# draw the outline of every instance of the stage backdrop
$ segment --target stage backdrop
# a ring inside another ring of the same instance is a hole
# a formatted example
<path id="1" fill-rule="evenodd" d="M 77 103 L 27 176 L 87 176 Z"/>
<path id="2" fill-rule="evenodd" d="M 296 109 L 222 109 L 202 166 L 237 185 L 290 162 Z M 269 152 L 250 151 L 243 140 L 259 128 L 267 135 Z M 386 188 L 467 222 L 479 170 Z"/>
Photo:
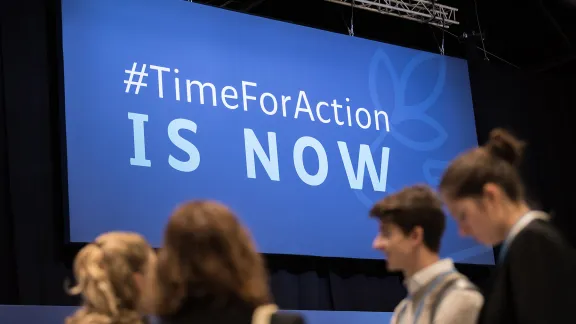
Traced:
<path id="1" fill-rule="evenodd" d="M 467 64 L 461 60 L 208 7 L 179 0 L 111 0 L 89 1 L 63 0 L 62 7 L 66 135 L 71 242 L 88 242 L 106 230 L 129 230 L 141 232 L 156 246 L 160 244 L 162 228 L 175 205 L 190 199 L 210 198 L 222 201 L 236 211 L 252 231 L 262 252 L 360 258 L 380 258 L 370 247 L 378 225 L 367 217 L 373 202 L 404 187 L 422 182 L 435 186 L 443 169 L 457 154 L 477 144 Z M 441 253 L 460 262 L 493 264 L 492 250 L 458 237 L 454 222 L 449 222 Z"/>

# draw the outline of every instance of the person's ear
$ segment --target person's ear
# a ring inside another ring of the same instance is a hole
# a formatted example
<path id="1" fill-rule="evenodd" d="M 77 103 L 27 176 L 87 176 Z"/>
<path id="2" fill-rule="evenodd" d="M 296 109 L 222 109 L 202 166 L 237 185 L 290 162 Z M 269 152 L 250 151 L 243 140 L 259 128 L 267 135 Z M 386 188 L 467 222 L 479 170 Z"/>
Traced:
<path id="1" fill-rule="evenodd" d="M 410 233 L 409 237 L 413 242 L 418 244 L 424 241 L 424 234 L 423 229 L 421 226 L 416 226 Z"/>
<path id="2" fill-rule="evenodd" d="M 503 194 L 502 189 L 497 185 L 493 183 L 486 183 L 483 187 L 483 200 L 488 203 L 492 204 L 501 199 Z"/>

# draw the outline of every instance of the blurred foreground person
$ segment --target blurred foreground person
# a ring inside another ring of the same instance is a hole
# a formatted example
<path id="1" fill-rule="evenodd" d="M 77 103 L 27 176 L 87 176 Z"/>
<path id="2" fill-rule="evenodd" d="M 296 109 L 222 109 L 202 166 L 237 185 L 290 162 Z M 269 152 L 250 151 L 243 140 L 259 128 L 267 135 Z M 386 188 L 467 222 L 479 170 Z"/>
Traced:
<path id="1" fill-rule="evenodd" d="M 486 301 L 479 318 L 479 323 L 494 324 L 514 324 L 569 323 L 576 308 L 576 299 L 573 295 L 576 291 L 576 252 L 547 220 L 548 214 L 530 209 L 526 200 L 518 169 L 521 160 L 524 144 L 502 129 L 494 129 L 487 144 L 464 153 L 453 161 L 443 175 L 440 186 L 440 192 L 450 211 L 458 224 L 460 233 L 465 236 L 471 236 L 481 243 L 492 246 L 501 244 L 497 267 L 491 288 L 485 294 Z"/>
<path id="2" fill-rule="evenodd" d="M 146 273 L 150 267 L 154 263 L 155 253 L 143 237 L 135 233 L 111 232 L 99 236 L 94 242 L 87 245 L 80 250 L 74 261 L 74 273 L 77 285 L 68 290 L 70 294 L 81 296 L 83 301 L 81 308 L 65 320 L 67 324 L 141 324 L 147 322 L 138 311 Z"/>
<path id="3" fill-rule="evenodd" d="M 151 272 L 155 276 L 147 281 L 154 287 L 149 290 L 155 300 L 147 303 L 153 305 L 152 310 L 164 324 L 194 323 L 199 324 L 269 324 L 301 324 L 304 320 L 297 314 L 276 314 L 277 307 L 273 304 L 268 285 L 268 278 L 262 257 L 256 250 L 248 231 L 240 223 L 235 215 L 224 205 L 210 201 L 192 201 L 179 207 L 170 218 L 164 234 L 163 244 L 159 252 L 155 271 Z"/>
<path id="4" fill-rule="evenodd" d="M 420 185 L 406 188 L 379 201 L 370 211 L 370 215 L 379 221 L 379 232 L 373 243 L 374 248 L 383 252 L 387 258 L 388 271 L 403 271 L 408 295 L 396 308 L 391 323 L 396 324 L 431 323 L 444 324 L 476 324 L 478 314 L 483 302 L 483 297 L 472 283 L 455 269 L 451 259 L 439 259 L 440 244 L 445 227 L 445 217 L 440 200 L 432 189 L 426 186 Z"/>

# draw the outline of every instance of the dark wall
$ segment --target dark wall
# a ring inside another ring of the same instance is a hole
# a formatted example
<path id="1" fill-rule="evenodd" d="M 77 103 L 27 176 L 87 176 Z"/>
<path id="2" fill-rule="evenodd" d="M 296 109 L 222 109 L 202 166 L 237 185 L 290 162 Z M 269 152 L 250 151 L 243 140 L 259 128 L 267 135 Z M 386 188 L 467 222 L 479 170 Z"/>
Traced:
<path id="1" fill-rule="evenodd" d="M 54 173 L 57 169 L 54 163 L 54 132 L 52 113 L 57 111 L 50 93 L 51 85 L 51 66 L 48 62 L 48 40 L 49 26 L 47 5 L 41 1 L 32 1 L 27 3 L 17 2 L 2 2 L 2 41 L 4 113 L 3 119 L 6 125 L 7 145 L 7 177 L 2 179 L 2 183 L 8 190 L 10 212 L 4 215 L 10 217 L 12 241 L 15 260 L 13 269 L 18 273 L 17 278 L 6 281 L 17 283 L 19 292 L 19 303 L 34 303 L 47 297 L 46 291 L 61 289 L 62 285 L 54 280 L 43 280 L 43 277 L 57 277 L 61 267 L 55 260 L 56 254 L 55 248 L 56 236 L 54 219 L 58 212 L 55 196 Z"/>
<path id="2" fill-rule="evenodd" d="M 556 71 L 548 73 L 529 73 L 521 71 L 512 71 L 499 68 L 490 68 L 483 62 L 477 62 L 470 65 L 473 97 L 478 134 L 480 143 L 486 141 L 490 130 L 495 127 L 504 127 L 510 129 L 517 135 L 528 142 L 525 160 L 522 170 L 529 197 L 536 206 L 555 214 L 553 221 L 571 242 L 576 246 L 576 222 L 573 198 L 576 193 L 574 184 L 576 170 L 572 162 L 572 148 L 576 138 L 571 116 L 576 102 L 576 69 Z"/>
<path id="3" fill-rule="evenodd" d="M 0 1 L 0 159 L 0 255 L 3 261 L 0 267 L 0 302 L 5 303 L 60 305 L 74 304 L 78 302 L 64 294 L 63 283 L 65 278 L 71 276 L 70 265 L 76 247 L 65 248 L 63 244 L 63 210 L 60 202 L 62 194 L 58 126 L 58 95 L 55 5 L 47 0 Z M 482 141 L 492 127 L 507 126 L 532 143 L 526 168 L 527 182 L 547 208 L 553 208 L 561 215 L 571 215 L 573 207 L 570 200 L 572 191 L 566 179 L 574 173 L 565 146 L 573 132 L 568 130 L 569 120 L 563 112 L 575 102 L 566 79 L 555 76 L 537 76 L 497 71 L 480 62 L 470 65 L 478 132 Z M 290 309 L 391 311 L 405 293 L 400 277 L 386 272 L 384 261 L 349 260 L 292 256 L 268 255 L 267 259 L 272 276 L 272 288 L 276 299 L 281 307 Z M 461 270 L 481 284 L 490 272 L 490 267 L 474 266 L 461 266 Z M 572 217 L 559 217 L 559 222 L 576 230 Z"/>
<path id="4" fill-rule="evenodd" d="M 7 159 L 8 155 L 7 138 L 7 128 L 5 114 L 5 105 L 3 69 L 3 57 L 1 49 L 0 52 L 0 177 L 1 181 L 0 188 L 0 260 L 2 260 L 4 265 L 0 267 L 0 278 L 6 278 L 6 280 L 2 280 L 0 286 L 6 293 L 0 293 L 0 304 L 11 302 L 18 296 L 17 284 L 14 279 L 16 278 L 14 249 L 13 242 L 11 214 L 9 190 L 10 185 L 8 180 L 9 172 Z M 2 35 L 2 24 L 0 24 L 0 35 Z M 0 22 L 2 21 L 0 15 Z"/>

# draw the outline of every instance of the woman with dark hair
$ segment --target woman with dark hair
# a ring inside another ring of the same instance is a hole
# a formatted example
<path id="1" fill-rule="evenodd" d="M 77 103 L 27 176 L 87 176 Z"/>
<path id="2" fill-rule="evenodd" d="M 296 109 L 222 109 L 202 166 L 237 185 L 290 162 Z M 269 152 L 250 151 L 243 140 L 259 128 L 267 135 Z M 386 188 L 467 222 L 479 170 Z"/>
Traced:
<path id="1" fill-rule="evenodd" d="M 226 206 L 213 201 L 192 201 L 179 207 L 170 218 L 164 234 L 163 244 L 159 252 L 155 271 L 150 271 L 155 278 L 148 278 L 148 283 L 152 288 L 148 291 L 154 300 L 146 300 L 153 313 L 165 324 L 191 323 L 204 324 L 251 324 L 266 324 L 270 323 L 299 324 L 303 323 L 302 318 L 295 314 L 276 314 L 277 307 L 273 304 L 268 285 L 268 277 L 262 257 L 256 250 L 248 231 Z"/>
<path id="2" fill-rule="evenodd" d="M 467 151 L 452 162 L 443 175 L 440 186 L 440 193 L 456 222 L 462 235 L 469 236 L 486 245 L 501 245 L 497 267 L 491 287 L 485 294 L 485 303 L 479 317 L 479 323 L 496 324 L 564 323 L 573 322 L 576 300 L 573 296 L 576 291 L 576 253 L 553 226 L 547 222 L 549 216 L 542 212 L 531 210 L 525 198 L 524 190 L 517 167 L 521 160 L 524 144 L 502 129 L 496 129 L 491 132 L 489 141 L 484 146 Z"/>

